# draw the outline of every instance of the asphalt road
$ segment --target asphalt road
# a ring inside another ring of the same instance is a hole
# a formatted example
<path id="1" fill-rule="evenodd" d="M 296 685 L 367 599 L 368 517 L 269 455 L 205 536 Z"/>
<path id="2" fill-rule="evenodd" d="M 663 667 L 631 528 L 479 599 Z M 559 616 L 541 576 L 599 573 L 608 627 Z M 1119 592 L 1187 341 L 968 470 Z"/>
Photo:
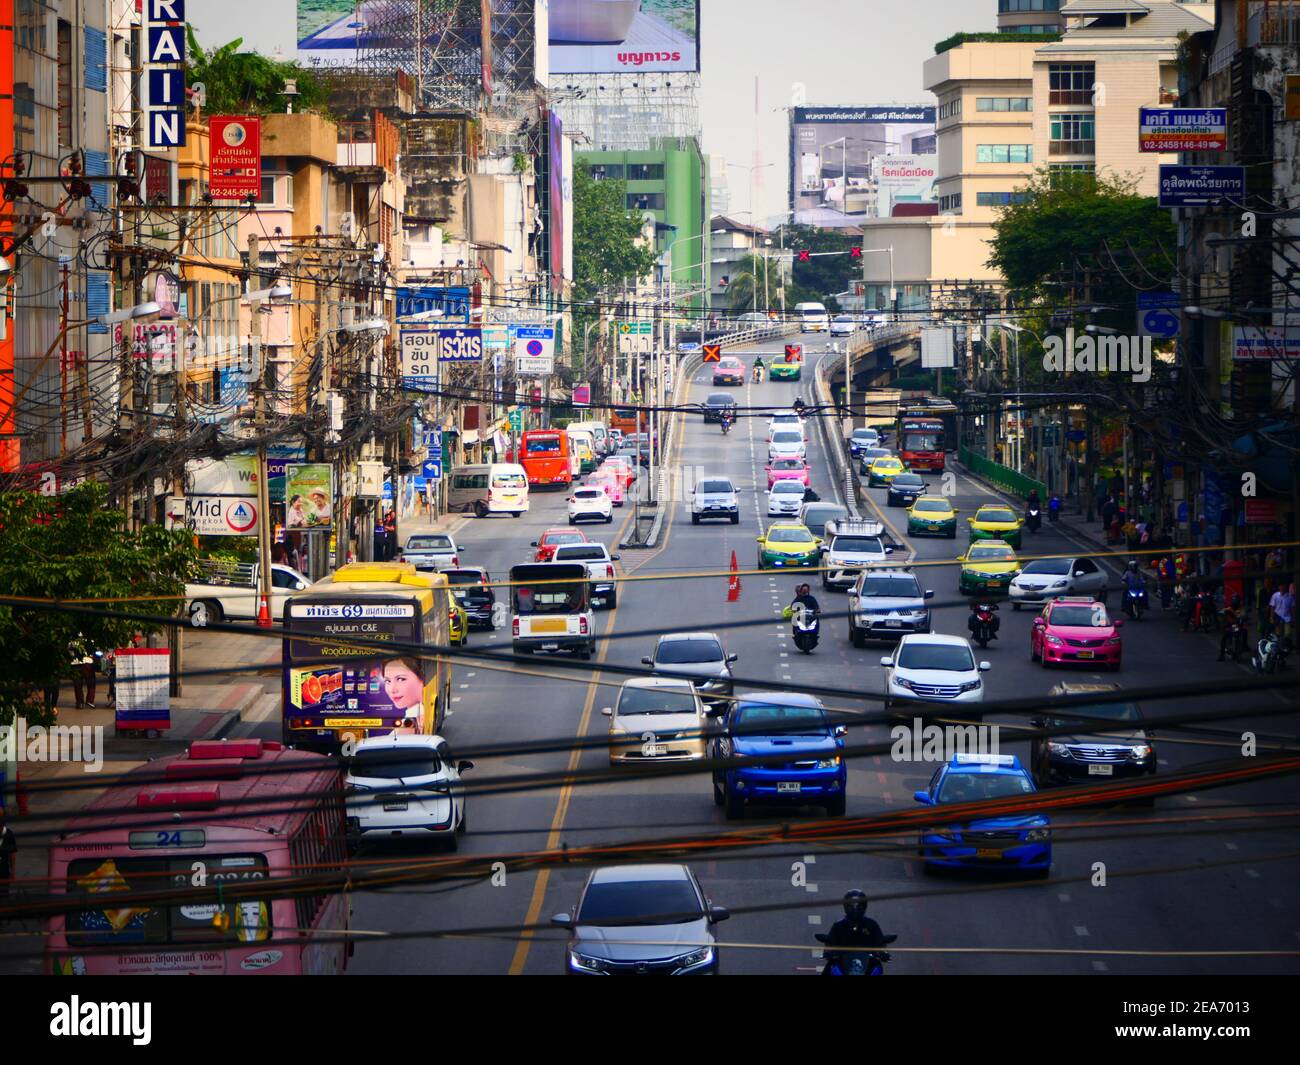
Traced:
<path id="1" fill-rule="evenodd" d="M 1299 861 L 1272 857 L 1298 850 L 1293 832 L 1258 829 L 1274 805 L 1300 800 L 1294 778 L 1160 800 L 1154 809 L 1128 807 L 1057 816 L 1053 877 L 1044 881 L 924 875 L 910 848 L 868 854 L 854 844 L 761 848 L 691 862 L 713 901 L 731 908 L 780 905 L 789 909 L 737 916 L 717 927 L 723 971 L 749 973 L 818 972 L 813 934 L 837 918 L 842 892 L 860 886 L 871 896 L 908 895 L 874 903 L 870 913 L 897 936 L 890 973 L 1241 973 L 1300 971 L 1295 957 L 1180 957 L 1176 952 L 1300 950 Z M 825 614 L 821 645 L 810 657 L 794 651 L 780 615 L 800 577 L 791 573 L 742 574 L 739 600 L 728 603 L 725 571 L 734 551 L 742 570 L 754 568 L 757 534 L 768 523 L 763 500 L 766 415 L 742 418 L 729 437 L 688 415 L 673 460 L 690 477 L 725 473 L 742 490 L 741 522 L 692 526 L 684 502 L 674 502 L 658 548 L 622 556 L 627 581 L 616 610 L 599 612 L 601 663 L 636 667 L 659 631 L 715 630 L 738 656 L 739 691 L 818 683 L 874 694 L 882 691 L 884 644 L 852 649 L 845 632 L 843 595 L 815 588 Z M 355 894 L 353 925 L 364 934 L 350 968 L 355 973 L 558 973 L 564 966 L 564 934 L 547 928 L 532 937 L 383 940 L 383 933 L 521 925 L 573 908 L 587 871 L 562 865 L 541 873 L 511 873 L 453 888 L 414 886 Z M 489 856 L 553 847 L 733 830 L 700 777 L 612 782 L 471 798 L 462 853 Z M 620 678 L 597 672 L 561 680 L 542 659 L 516 669 L 458 665 L 447 735 L 457 752 L 492 744 L 599 737 Z M 1071 677 L 1137 686 L 1239 677 L 1243 668 L 1215 662 L 1214 637 L 1181 634 L 1172 616 L 1157 611 L 1125 629 L 1125 665 L 1119 675 L 1071 671 Z M 536 492 L 525 518 L 470 519 L 458 535 L 467 564 L 484 565 L 498 578 L 532 554 L 528 543 L 547 527 L 564 524 L 564 495 Z M 1029 662 L 1030 613 L 1003 609 L 1001 638 L 978 656 L 993 663 L 985 677 L 989 699 L 1045 695 L 1062 676 Z M 849 765 L 849 816 L 909 808 L 936 765 L 892 761 L 886 756 L 854 760 Z M 913 545 L 923 586 L 935 589 L 935 631 L 964 634 L 967 609 L 955 595 L 954 541 L 922 540 Z M 600 748 L 573 755 L 566 749 L 476 760 L 475 777 L 608 768 Z M 1157 738 L 1162 773 L 1238 754 L 1237 747 Z M 811 388 L 806 381 L 747 384 L 737 396 L 741 407 L 782 407 Z M 1022 554 L 1087 553 L 1054 528 L 1027 537 Z M 954 488 L 963 519 L 996 495 L 960 474 Z M 752 810 L 745 824 L 772 825 L 825 817 L 819 810 Z M 1234 730 L 1294 735 L 1295 713 L 1230 724 Z M 828 500 L 835 494 L 819 435 L 812 435 L 813 486 Z M 902 535 L 905 512 L 886 508 L 883 489 L 871 491 L 873 509 Z M 1148 715 L 1216 704 L 1210 698 L 1178 704 L 1144 702 Z M 470 646 L 510 649 L 509 632 L 473 635 Z M 588 534 L 614 544 L 631 504 L 612 526 L 590 526 Z M 851 732 L 854 742 L 885 741 L 883 725 Z M 1027 746 L 1002 729 L 1002 750 L 1026 757 Z M 690 387 L 694 403 L 713 388 L 703 370 Z M 850 712 L 871 711 L 878 704 L 827 701 Z M 279 727 L 268 721 L 247 730 L 274 739 Z M 1143 870 L 1185 866 L 1193 871 L 1143 875 Z M 804 337 L 814 360 L 824 340 Z"/>

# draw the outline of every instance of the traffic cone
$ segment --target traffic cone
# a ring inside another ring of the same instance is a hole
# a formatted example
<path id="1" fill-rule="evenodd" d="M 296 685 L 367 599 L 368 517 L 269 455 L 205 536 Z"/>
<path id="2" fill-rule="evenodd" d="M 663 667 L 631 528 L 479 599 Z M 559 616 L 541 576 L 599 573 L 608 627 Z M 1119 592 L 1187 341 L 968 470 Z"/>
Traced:
<path id="1" fill-rule="evenodd" d="M 266 595 L 259 596 L 259 607 L 257 619 L 257 623 L 258 627 L 268 628 L 272 627 L 272 621 L 269 610 L 268 600 Z"/>
<path id="2" fill-rule="evenodd" d="M 727 602 L 733 602 L 738 601 L 741 589 L 741 584 L 738 572 L 738 562 L 734 549 L 731 554 L 730 568 L 731 574 L 728 584 Z"/>

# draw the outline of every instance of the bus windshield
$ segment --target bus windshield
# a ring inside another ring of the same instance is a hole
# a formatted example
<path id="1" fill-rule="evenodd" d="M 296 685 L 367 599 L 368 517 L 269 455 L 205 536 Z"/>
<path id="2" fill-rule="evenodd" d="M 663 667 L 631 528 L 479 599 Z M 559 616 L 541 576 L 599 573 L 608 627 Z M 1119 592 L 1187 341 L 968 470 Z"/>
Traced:
<path id="1" fill-rule="evenodd" d="M 922 431 L 908 431 L 904 436 L 902 447 L 903 451 L 916 451 L 929 452 L 942 450 L 940 432 Z"/>

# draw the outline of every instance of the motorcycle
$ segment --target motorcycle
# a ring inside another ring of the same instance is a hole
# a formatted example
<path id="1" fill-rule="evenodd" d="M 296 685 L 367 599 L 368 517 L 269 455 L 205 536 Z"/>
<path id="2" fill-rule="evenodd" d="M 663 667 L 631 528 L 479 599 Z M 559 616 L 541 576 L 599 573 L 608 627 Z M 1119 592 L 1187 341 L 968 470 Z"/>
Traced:
<path id="1" fill-rule="evenodd" d="M 986 648 L 991 640 L 995 638 L 994 615 L 990 604 L 980 603 L 975 605 L 972 616 L 974 620 L 971 626 L 972 638 L 978 643 L 981 648 Z"/>
<path id="2" fill-rule="evenodd" d="M 1199 591 L 1192 594 L 1184 624 L 1184 631 L 1203 632 L 1209 632 L 1218 628 L 1218 615 L 1213 594 L 1205 591 Z"/>
<path id="3" fill-rule="evenodd" d="M 1058 496 L 1053 495 L 1048 504 L 1048 513 L 1049 521 L 1053 523 L 1059 522 L 1060 518 L 1061 501 Z"/>
<path id="4" fill-rule="evenodd" d="M 1130 587 L 1125 589 L 1123 603 L 1124 612 L 1131 620 L 1141 620 L 1142 615 L 1149 605 L 1145 588 Z"/>
<path id="5" fill-rule="evenodd" d="M 1041 527 L 1041 512 L 1038 507 L 1032 506 L 1027 509 L 1025 525 L 1033 532 L 1039 531 Z"/>
<path id="6" fill-rule="evenodd" d="M 892 956 L 886 951 L 874 948 L 869 950 L 859 950 L 841 951 L 830 949 L 823 951 L 823 958 L 827 963 L 822 975 L 883 975 L 885 964 L 892 960 Z M 830 936 L 825 933 L 816 933 L 815 938 L 825 946 Z M 886 945 L 896 940 L 896 935 L 883 936 Z"/>
<path id="7" fill-rule="evenodd" d="M 819 641 L 819 631 L 820 625 L 818 612 L 805 609 L 796 609 L 792 616 L 792 634 L 794 643 L 797 649 L 806 654 L 810 654 Z"/>
<path id="8" fill-rule="evenodd" d="M 1271 632 L 1261 638 L 1258 642 L 1255 653 L 1251 656 L 1251 664 L 1257 672 L 1271 674 L 1285 668 L 1285 664 L 1287 649 L 1282 639 L 1275 633 Z"/>
<path id="9" fill-rule="evenodd" d="M 1227 638 L 1227 644 L 1224 650 L 1225 655 L 1236 663 L 1241 655 L 1245 653 L 1247 649 L 1248 639 L 1247 626 L 1243 619 L 1238 618 L 1225 624 L 1224 633 Z"/>
<path id="10" fill-rule="evenodd" d="M 724 418 L 721 421 L 721 431 L 723 435 L 728 435 L 731 427 L 730 419 Z"/>
<path id="11" fill-rule="evenodd" d="M 759 366 L 755 366 L 752 375 L 752 380 L 756 383 L 760 383 L 763 381 L 764 373 L 763 367 Z"/>

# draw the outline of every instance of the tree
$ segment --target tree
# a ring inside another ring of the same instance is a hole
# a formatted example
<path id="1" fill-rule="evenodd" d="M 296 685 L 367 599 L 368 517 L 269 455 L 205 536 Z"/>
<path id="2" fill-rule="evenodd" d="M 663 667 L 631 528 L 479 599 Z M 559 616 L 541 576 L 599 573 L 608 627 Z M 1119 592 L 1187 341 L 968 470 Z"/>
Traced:
<path id="1" fill-rule="evenodd" d="M 1137 194 L 1135 181 L 1116 177 L 1039 171 L 1031 181 L 1023 201 L 1002 208 L 995 224 L 989 265 L 1001 271 L 1010 288 L 1030 298 L 1060 303 L 1063 291 L 1047 282 L 1076 282 L 1076 297 L 1090 304 L 1117 308 L 1108 314 L 1119 327 L 1131 329 L 1138 288 L 1154 288 L 1172 272 L 1171 251 L 1176 245 L 1176 231 L 1169 211 L 1158 207 L 1155 199 Z"/>
<path id="2" fill-rule="evenodd" d="M 862 261 L 851 257 L 850 248 L 861 245 L 861 237 L 853 236 L 838 230 L 817 228 L 804 225 L 784 225 L 784 248 L 793 252 L 792 285 L 786 296 L 787 307 L 805 301 L 825 302 L 830 309 L 835 294 L 847 291 L 854 280 L 862 280 Z M 831 254 L 810 255 L 808 262 L 799 262 L 798 253 L 801 249 L 814 253 L 835 253 Z"/>
<path id="3" fill-rule="evenodd" d="M 54 498 L 28 492 L 0 493 L 0 587 L 3 596 L 47 600 L 102 600 L 91 608 L 142 615 L 175 615 L 186 579 L 194 570 L 196 552 L 191 535 L 150 524 L 133 533 L 125 530 L 125 514 L 106 507 L 106 489 L 91 481 Z M 24 606 L 0 602 L 0 644 L 5 650 L 5 668 L 0 674 L 0 723 L 10 723 L 17 712 L 34 720 L 50 717 L 41 692 L 69 674 L 73 646 L 100 650 L 124 645 L 135 631 L 152 632 L 160 626 L 63 610 L 51 605 Z"/>
<path id="4" fill-rule="evenodd" d="M 624 284 L 648 275 L 656 262 L 655 249 L 640 242 L 642 222 L 640 214 L 626 208 L 626 185 L 623 181 L 594 178 L 587 163 L 579 161 L 574 168 L 573 191 L 574 224 L 573 249 L 574 275 L 573 296 L 575 303 L 584 303 L 609 294 Z"/>
<path id="5" fill-rule="evenodd" d="M 217 115 L 264 114 L 283 111 L 286 101 L 283 92 L 287 79 L 296 79 L 297 94 L 294 105 L 301 111 L 324 111 L 328 92 L 315 75 L 295 62 L 280 62 L 252 52 L 239 52 L 242 38 L 205 52 L 199 44 L 192 28 L 187 23 L 188 51 L 186 73 L 187 88 L 202 83 L 205 94 L 204 112 Z"/>
<path id="6" fill-rule="evenodd" d="M 764 291 L 764 261 L 761 256 L 751 253 L 738 260 L 728 274 L 727 297 L 727 307 L 731 313 L 736 314 L 763 309 Z M 776 265 L 768 263 L 769 302 L 778 282 Z"/>

